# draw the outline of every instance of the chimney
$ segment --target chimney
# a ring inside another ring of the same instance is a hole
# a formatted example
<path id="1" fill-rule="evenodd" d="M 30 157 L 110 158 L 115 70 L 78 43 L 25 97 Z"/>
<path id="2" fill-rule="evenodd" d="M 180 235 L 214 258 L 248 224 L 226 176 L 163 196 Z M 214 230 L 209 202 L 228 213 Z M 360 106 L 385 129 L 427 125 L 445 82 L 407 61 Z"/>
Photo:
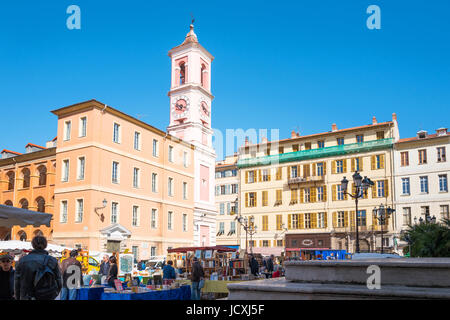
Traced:
<path id="1" fill-rule="evenodd" d="M 373 116 L 372 121 L 373 126 L 374 125 L 377 124 L 377 120 L 375 116 Z"/>
<path id="2" fill-rule="evenodd" d="M 396 113 L 393 113 L 392 116 L 392 121 L 397 121 L 397 117 Z"/>
<path id="3" fill-rule="evenodd" d="M 296 138 L 297 136 L 297 134 L 293 129 L 291 133 L 291 138 Z"/>
<path id="4" fill-rule="evenodd" d="M 332 130 L 333 132 L 338 130 L 337 126 L 334 122 L 332 125 Z"/>

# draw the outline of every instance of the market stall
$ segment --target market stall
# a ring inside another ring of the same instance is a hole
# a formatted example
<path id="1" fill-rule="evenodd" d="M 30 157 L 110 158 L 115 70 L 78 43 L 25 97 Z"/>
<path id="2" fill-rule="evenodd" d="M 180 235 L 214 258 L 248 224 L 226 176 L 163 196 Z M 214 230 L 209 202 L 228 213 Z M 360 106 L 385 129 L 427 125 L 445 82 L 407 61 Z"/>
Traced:
<path id="1" fill-rule="evenodd" d="M 319 248 L 286 248 L 286 259 L 289 260 L 343 260 L 347 259 L 348 254 L 347 254 L 346 250 L 338 250 Z"/>

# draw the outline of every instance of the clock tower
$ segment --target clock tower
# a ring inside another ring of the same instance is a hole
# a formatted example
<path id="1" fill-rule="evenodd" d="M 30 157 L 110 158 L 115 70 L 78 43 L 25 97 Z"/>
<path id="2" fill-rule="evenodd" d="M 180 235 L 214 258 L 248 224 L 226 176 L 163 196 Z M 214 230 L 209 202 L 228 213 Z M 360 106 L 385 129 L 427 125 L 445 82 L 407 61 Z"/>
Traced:
<path id="1" fill-rule="evenodd" d="M 213 96 L 211 92 L 211 64 L 214 58 L 198 41 L 192 23 L 190 29 L 182 44 L 171 49 L 168 54 L 171 59 L 171 86 L 168 95 L 170 99 L 170 123 L 167 129 L 168 133 L 190 143 L 195 146 L 194 155 L 195 176 L 194 195 L 194 246 L 215 246 L 216 224 L 215 189 L 215 163 L 216 155 L 212 145 L 213 131 L 211 125 L 211 113 Z"/>

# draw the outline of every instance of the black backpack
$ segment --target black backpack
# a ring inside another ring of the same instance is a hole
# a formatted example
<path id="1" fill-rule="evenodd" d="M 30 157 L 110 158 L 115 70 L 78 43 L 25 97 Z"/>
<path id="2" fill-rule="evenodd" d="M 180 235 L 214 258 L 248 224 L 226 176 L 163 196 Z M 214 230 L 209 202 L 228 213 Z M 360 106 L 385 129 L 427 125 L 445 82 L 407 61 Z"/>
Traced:
<path id="1" fill-rule="evenodd" d="M 34 297 L 38 300 L 54 300 L 58 296 L 59 292 L 55 272 L 49 267 L 49 262 L 53 262 L 50 260 L 50 256 L 46 255 L 44 259 L 43 263 L 38 270 L 35 275 L 34 282 Z"/>

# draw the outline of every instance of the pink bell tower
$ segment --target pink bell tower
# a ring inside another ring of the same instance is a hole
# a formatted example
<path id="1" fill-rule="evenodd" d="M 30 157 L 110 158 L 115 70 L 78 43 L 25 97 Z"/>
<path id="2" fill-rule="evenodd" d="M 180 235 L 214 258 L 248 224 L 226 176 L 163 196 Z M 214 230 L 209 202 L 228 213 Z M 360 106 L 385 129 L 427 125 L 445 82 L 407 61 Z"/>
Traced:
<path id="1" fill-rule="evenodd" d="M 211 92 L 211 64 L 214 58 L 198 41 L 192 23 L 190 29 L 182 44 L 171 49 L 168 54 L 171 59 L 171 87 L 168 95 L 170 99 L 170 123 L 167 129 L 168 133 L 194 145 L 195 184 L 194 188 L 194 245 L 199 246 L 206 242 L 210 245 L 216 245 L 216 213 L 214 186 L 215 182 L 215 163 L 216 155 L 212 145 L 213 131 L 211 125 L 211 103 L 214 97 Z"/>

